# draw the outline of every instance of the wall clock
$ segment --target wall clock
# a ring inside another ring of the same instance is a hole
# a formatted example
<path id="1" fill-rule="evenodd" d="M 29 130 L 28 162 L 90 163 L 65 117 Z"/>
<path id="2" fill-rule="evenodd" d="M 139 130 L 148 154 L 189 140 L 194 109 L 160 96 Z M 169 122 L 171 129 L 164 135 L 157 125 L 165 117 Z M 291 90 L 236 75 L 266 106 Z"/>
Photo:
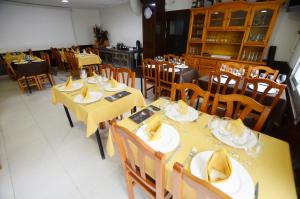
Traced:
<path id="1" fill-rule="evenodd" d="M 151 8 L 150 7 L 146 7 L 144 10 L 144 16 L 146 19 L 150 19 L 153 13 L 152 12 Z"/>

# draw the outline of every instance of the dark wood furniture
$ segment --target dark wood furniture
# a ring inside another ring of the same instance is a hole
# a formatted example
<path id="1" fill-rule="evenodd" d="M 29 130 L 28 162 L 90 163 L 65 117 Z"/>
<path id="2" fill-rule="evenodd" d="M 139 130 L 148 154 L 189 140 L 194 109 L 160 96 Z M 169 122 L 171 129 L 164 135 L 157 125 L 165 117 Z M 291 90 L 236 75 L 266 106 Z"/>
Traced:
<path id="1" fill-rule="evenodd" d="M 135 64 L 135 59 L 134 54 L 138 52 L 137 50 L 119 50 L 115 48 L 101 48 L 99 49 L 100 53 L 100 56 L 104 64 L 111 64 L 115 67 L 126 67 L 130 69 L 134 70 Z"/>

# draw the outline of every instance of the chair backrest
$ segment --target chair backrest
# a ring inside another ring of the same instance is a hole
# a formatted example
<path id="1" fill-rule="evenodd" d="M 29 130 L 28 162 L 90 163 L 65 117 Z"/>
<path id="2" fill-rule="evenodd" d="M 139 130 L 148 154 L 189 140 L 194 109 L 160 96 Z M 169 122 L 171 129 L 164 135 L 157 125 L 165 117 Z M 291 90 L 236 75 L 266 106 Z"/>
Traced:
<path id="1" fill-rule="evenodd" d="M 74 53 L 70 52 L 65 52 L 66 57 L 68 64 L 69 64 L 72 71 L 79 71 L 80 69 L 78 65 L 78 63 Z"/>
<path id="2" fill-rule="evenodd" d="M 17 75 L 14 69 L 12 68 L 11 63 L 12 62 L 10 62 L 4 58 L 2 58 L 2 60 L 3 66 L 10 78 L 15 79 L 17 78 Z"/>
<path id="3" fill-rule="evenodd" d="M 85 49 L 86 51 L 86 53 L 91 53 L 92 51 L 93 50 L 89 47 Z"/>
<path id="4" fill-rule="evenodd" d="M 192 175 L 185 169 L 184 168 L 180 163 L 176 162 L 173 167 L 173 199 L 179 199 L 183 198 L 184 188 L 184 184 L 192 189 L 195 193 L 195 197 L 191 197 L 193 198 L 202 199 L 228 199 L 232 198 L 230 197 L 223 192 L 204 180 L 203 180 Z"/>
<path id="5" fill-rule="evenodd" d="M 171 89 L 171 85 L 174 83 L 175 79 L 175 65 L 172 64 L 166 61 L 162 61 L 164 62 L 158 62 L 159 67 L 158 68 L 158 84 L 161 85 L 161 84 L 170 85 L 170 87 Z"/>
<path id="6" fill-rule="evenodd" d="M 115 79 L 117 78 L 116 75 L 116 68 L 115 68 L 110 64 L 102 64 L 99 66 L 99 70 L 101 71 L 99 71 L 101 76 L 105 76 L 106 78 L 111 79 L 111 77 Z"/>
<path id="7" fill-rule="evenodd" d="M 158 64 L 157 62 L 151 59 L 147 58 L 142 60 L 142 64 L 143 78 L 148 79 L 155 81 L 157 80 Z"/>
<path id="8" fill-rule="evenodd" d="M 165 60 L 165 61 L 169 62 L 170 60 L 174 60 L 178 61 L 179 59 L 180 58 L 176 55 L 174 54 L 167 54 L 163 56 Z"/>
<path id="9" fill-rule="evenodd" d="M 33 56 L 33 52 L 32 49 L 29 49 L 28 52 L 29 55 L 32 56 Z"/>
<path id="10" fill-rule="evenodd" d="M 165 160 L 165 156 L 161 152 L 155 151 L 146 144 L 138 137 L 133 133 L 122 127 L 117 125 L 118 124 L 113 124 L 111 128 L 112 128 L 113 135 L 116 142 L 122 163 L 123 168 L 130 171 L 135 178 L 140 182 L 144 189 L 149 190 L 155 193 L 155 198 L 160 199 L 164 198 L 164 187 Z M 145 167 L 145 162 L 147 158 L 147 167 L 151 166 L 150 163 L 152 164 L 155 172 L 154 176 L 155 183 L 152 182 L 152 180 L 149 180 L 149 176 L 146 174 Z"/>
<path id="11" fill-rule="evenodd" d="M 262 104 L 271 106 L 272 110 L 276 105 L 278 103 L 279 99 L 286 87 L 286 85 L 284 84 L 280 84 L 268 79 L 258 78 L 245 78 L 245 79 L 241 93 L 242 94 L 251 96 L 251 98 L 255 99 L 260 103 Z M 258 91 L 259 86 L 261 86 L 265 87 L 265 89 L 262 93 Z M 276 93 L 271 96 L 269 93 L 271 89 L 276 89 Z M 267 96 L 270 99 L 272 96 L 272 102 L 268 102 Z M 253 85 L 252 90 L 249 89 L 249 85 L 250 86 Z"/>
<path id="12" fill-rule="evenodd" d="M 195 103 L 197 106 L 197 101 L 199 98 L 203 98 L 202 105 L 201 103 L 200 110 L 202 112 L 207 112 L 208 104 L 210 93 L 207 91 L 205 91 L 199 87 L 195 84 L 191 83 L 183 83 L 179 84 L 173 83 L 175 84 L 172 84 L 171 96 L 171 100 L 174 101 L 175 101 L 176 95 L 176 91 L 179 91 L 180 95 L 179 94 L 180 99 L 184 101 L 190 105 L 191 106 L 197 108 L 195 109 L 200 109 L 197 107 L 195 107 Z"/>
<path id="13" fill-rule="evenodd" d="M 191 57 L 193 56 L 185 56 L 185 65 L 189 66 L 189 68 L 193 68 L 193 69 L 197 70 L 199 69 L 198 64 L 198 59 L 196 58 Z"/>
<path id="14" fill-rule="evenodd" d="M 186 55 L 187 54 L 182 54 L 179 58 L 180 63 L 181 62 L 185 61 Z"/>
<path id="15" fill-rule="evenodd" d="M 128 86 L 132 87 L 133 89 L 135 86 L 135 72 L 130 70 L 131 69 L 125 68 L 118 68 L 117 71 L 117 81 L 118 81 L 127 85 Z"/>
<path id="16" fill-rule="evenodd" d="M 45 52 L 41 52 L 40 55 L 42 60 L 45 60 L 50 66 L 51 64 L 51 63 L 50 59 L 49 54 Z"/>
<path id="17" fill-rule="evenodd" d="M 235 119 L 239 118 L 243 121 L 252 113 L 258 113 L 260 117 L 256 118 L 255 117 L 256 121 L 255 123 L 254 118 L 251 118 L 251 123 L 254 122 L 253 126 L 250 127 L 259 132 L 261 130 L 271 110 L 269 106 L 266 106 L 261 104 L 255 100 L 250 97 L 244 95 L 236 94 L 225 95 L 215 94 L 211 114 L 215 115 L 219 106 L 220 103 L 226 104 L 225 110 L 225 114 L 223 115 L 218 115 L 228 117 Z M 246 124 L 247 125 L 247 122 L 245 122 Z"/>
<path id="18" fill-rule="evenodd" d="M 230 94 L 238 93 L 237 92 L 241 79 L 240 75 L 239 77 L 229 72 L 221 71 L 213 71 L 209 73 L 208 90 L 211 93 Z M 225 80 L 225 82 L 223 83 L 221 82 Z M 226 81 L 225 79 L 226 77 Z"/>
<path id="19" fill-rule="evenodd" d="M 243 68 L 247 69 L 249 66 L 245 64 L 237 62 L 219 61 L 221 62 L 218 62 L 217 67 L 215 70 L 219 70 L 220 69 L 222 65 L 224 65 L 228 68 L 237 69 Z"/>
<path id="20" fill-rule="evenodd" d="M 99 56 L 100 55 L 99 50 L 100 49 L 92 48 L 92 50 L 91 50 L 93 54 L 95 54 Z"/>
<path id="21" fill-rule="evenodd" d="M 266 74 L 266 76 L 271 75 L 272 75 L 272 79 L 271 80 L 275 81 L 278 75 L 279 71 L 280 70 L 276 70 L 271 68 L 267 66 L 253 66 L 249 67 L 247 74 L 246 78 L 247 76 L 248 78 L 252 76 L 250 76 L 252 70 L 258 70 L 260 74 L 262 72 Z"/>

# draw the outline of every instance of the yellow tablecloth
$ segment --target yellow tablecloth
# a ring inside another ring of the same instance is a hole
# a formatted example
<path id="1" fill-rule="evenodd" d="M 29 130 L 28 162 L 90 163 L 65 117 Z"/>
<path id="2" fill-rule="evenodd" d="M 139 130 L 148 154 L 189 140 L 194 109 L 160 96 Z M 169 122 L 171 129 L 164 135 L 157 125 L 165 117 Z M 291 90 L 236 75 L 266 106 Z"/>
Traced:
<path id="1" fill-rule="evenodd" d="M 78 120 L 83 122 L 87 125 L 86 132 L 86 136 L 88 137 L 93 134 L 94 134 L 99 125 L 100 122 L 107 121 L 112 119 L 126 112 L 130 111 L 133 107 L 137 106 L 138 107 L 142 107 L 146 105 L 145 101 L 142 94 L 139 90 L 133 88 L 127 87 L 125 90 L 131 93 L 131 94 L 113 102 L 110 102 L 104 99 L 87 105 L 82 105 L 78 104 L 73 101 L 75 95 L 73 94 L 77 92 L 62 92 L 57 89 L 61 84 L 52 88 L 52 103 L 56 104 L 61 103 L 65 105 L 69 110 L 73 112 Z M 98 91 L 99 87 L 94 84 L 88 84 L 89 90 L 92 91 Z M 104 92 L 104 96 L 108 96 L 112 95 L 117 92 L 110 92 L 100 91 Z M 81 91 L 77 91 L 78 95 Z"/>
<path id="2" fill-rule="evenodd" d="M 101 64 L 102 62 L 101 58 L 97 55 L 93 54 L 77 54 L 75 55 L 78 63 L 79 68 L 81 68 L 86 65 Z"/>
<path id="3" fill-rule="evenodd" d="M 197 122 L 191 123 L 179 123 L 170 120 L 165 117 L 164 122 L 169 123 L 177 128 L 178 132 L 179 130 L 181 146 L 174 157 L 167 163 L 165 175 L 165 187 L 167 190 L 172 192 L 173 181 L 172 176 L 172 167 L 175 162 L 183 163 L 193 146 L 197 148 L 199 152 L 210 150 L 216 150 L 222 147 L 233 153 L 238 154 L 239 158 L 237 159 L 247 170 L 251 176 L 254 184 L 259 181 L 259 199 L 279 199 L 284 198 L 293 199 L 297 199 L 289 148 L 288 143 L 274 138 L 267 135 L 261 134 L 261 139 L 263 143 L 263 147 L 261 152 L 258 157 L 254 158 L 248 156 L 243 150 L 235 149 L 226 145 L 219 145 L 215 143 L 219 142 L 211 135 L 210 131 L 206 126 L 212 115 L 202 114 Z M 128 118 L 127 118 L 117 123 L 133 132 L 139 126 L 136 124 Z M 113 143 L 111 133 L 110 133 L 107 145 L 107 150 L 111 157 L 114 153 Z M 153 177 L 154 173 L 153 168 L 149 167 L 150 163 L 146 163 L 146 170 L 149 175 Z M 184 198 L 191 198 L 192 193 L 185 189 Z M 156 105 L 162 102 L 159 100 L 152 104 Z M 166 154 L 167 158 L 170 154 Z M 190 166 L 186 166 L 187 169 Z"/>

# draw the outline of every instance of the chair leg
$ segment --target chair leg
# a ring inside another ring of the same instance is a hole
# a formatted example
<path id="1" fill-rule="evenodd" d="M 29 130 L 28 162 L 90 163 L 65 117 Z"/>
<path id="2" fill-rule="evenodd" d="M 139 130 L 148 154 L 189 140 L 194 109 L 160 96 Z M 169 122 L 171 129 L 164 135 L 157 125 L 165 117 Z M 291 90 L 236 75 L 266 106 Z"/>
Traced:
<path id="1" fill-rule="evenodd" d="M 125 171 L 126 179 L 127 183 L 127 187 L 129 199 L 134 199 L 134 193 L 133 186 L 133 182 L 131 178 L 128 173 L 128 171 Z"/>
<path id="2" fill-rule="evenodd" d="M 144 77 L 144 95 L 146 99 L 147 97 L 147 81 Z"/>

